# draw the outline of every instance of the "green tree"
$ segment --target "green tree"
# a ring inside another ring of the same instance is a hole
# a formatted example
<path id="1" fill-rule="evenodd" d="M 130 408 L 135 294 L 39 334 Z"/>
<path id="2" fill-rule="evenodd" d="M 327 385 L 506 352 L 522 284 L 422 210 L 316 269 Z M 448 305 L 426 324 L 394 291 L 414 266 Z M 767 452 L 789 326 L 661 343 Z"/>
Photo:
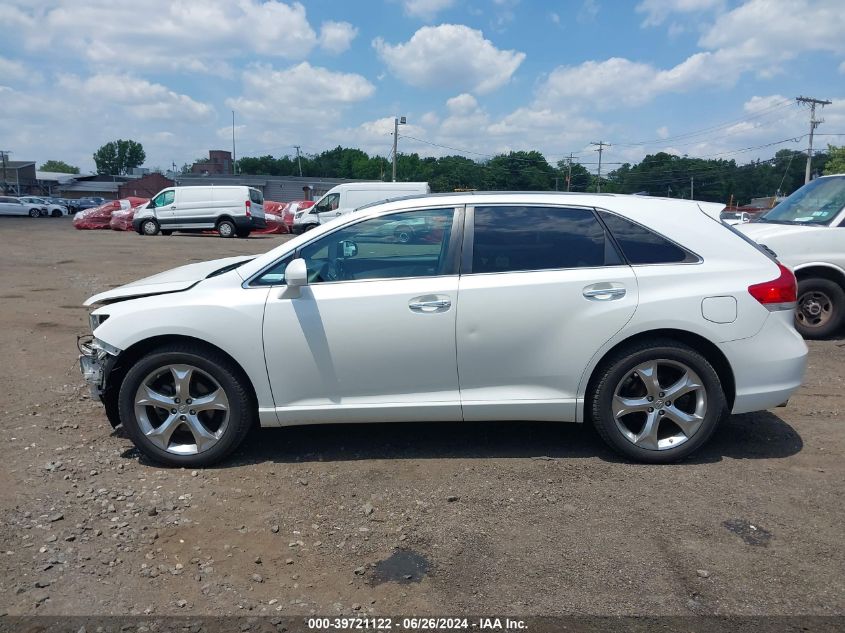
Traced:
<path id="1" fill-rule="evenodd" d="M 79 174 L 80 172 L 79 167 L 73 166 L 60 160 L 52 160 L 48 160 L 39 167 L 39 171 L 74 174 Z"/>
<path id="2" fill-rule="evenodd" d="M 838 146 L 828 145 L 828 159 L 824 167 L 824 175 L 841 174 L 845 173 L 845 146 Z"/>
<path id="3" fill-rule="evenodd" d="M 93 156 L 98 174 L 125 175 L 133 169 L 142 165 L 146 157 L 145 153 L 141 144 L 132 140 L 119 139 L 107 143 L 99 148 Z"/>

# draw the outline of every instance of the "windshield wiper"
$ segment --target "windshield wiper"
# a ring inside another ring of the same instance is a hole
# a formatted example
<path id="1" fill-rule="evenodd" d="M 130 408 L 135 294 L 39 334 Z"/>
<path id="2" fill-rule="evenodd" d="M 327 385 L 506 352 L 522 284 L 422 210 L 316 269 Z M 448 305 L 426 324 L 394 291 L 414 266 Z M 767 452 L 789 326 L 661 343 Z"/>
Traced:
<path id="1" fill-rule="evenodd" d="M 206 279 L 215 277 L 226 273 L 237 268 L 246 263 L 253 260 L 249 259 L 243 261 L 228 265 L 212 272 L 206 276 Z"/>

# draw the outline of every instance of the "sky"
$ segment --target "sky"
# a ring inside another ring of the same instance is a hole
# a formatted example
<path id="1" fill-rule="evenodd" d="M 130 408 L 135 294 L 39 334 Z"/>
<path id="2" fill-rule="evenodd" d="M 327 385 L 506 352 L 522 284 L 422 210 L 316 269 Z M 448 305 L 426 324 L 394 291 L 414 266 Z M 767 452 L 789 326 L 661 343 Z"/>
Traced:
<path id="1" fill-rule="evenodd" d="M 139 140 L 147 151 L 146 167 L 166 169 L 207 156 L 208 149 L 232 149 L 232 110 L 238 156 L 293 155 L 298 144 L 307 155 L 342 145 L 385 156 L 391 152 L 394 115 L 408 117 L 399 130 L 399 151 L 435 156 L 455 153 L 481 160 L 508 150 L 540 150 L 552 164 L 570 155 L 595 172 L 597 157 L 592 141 L 610 143 L 602 155 L 607 170 L 658 151 L 743 162 L 772 157 L 778 149 L 806 149 L 810 111 L 794 100 L 801 95 L 833 101 L 820 112 L 815 147 L 845 143 L 845 13 L 841 0 L 359 0 L 310 0 L 299 2 L 243 0 L 0 0 L 0 150 L 10 151 L 12 160 L 65 160 L 86 172 L 94 169 L 92 153 L 105 142 L 119 138 Z"/>

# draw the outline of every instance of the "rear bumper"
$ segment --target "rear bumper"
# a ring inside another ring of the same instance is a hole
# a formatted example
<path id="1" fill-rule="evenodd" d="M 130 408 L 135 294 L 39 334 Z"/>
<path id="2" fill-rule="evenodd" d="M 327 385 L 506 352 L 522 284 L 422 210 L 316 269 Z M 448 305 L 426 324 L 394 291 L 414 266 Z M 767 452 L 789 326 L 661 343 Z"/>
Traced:
<path id="1" fill-rule="evenodd" d="M 261 218 L 253 216 L 248 217 L 244 216 L 233 217 L 237 229 L 242 230 L 246 229 L 247 230 L 261 229 L 266 228 L 266 219 L 262 217 Z"/>
<path id="2" fill-rule="evenodd" d="M 760 331 L 753 337 L 721 344 L 720 348 L 725 354 L 734 372 L 736 395 L 732 412 L 736 414 L 773 408 L 785 403 L 801 385 L 806 367 L 808 350 L 804 341 L 793 327 L 794 310 L 784 310 L 771 313 Z"/>

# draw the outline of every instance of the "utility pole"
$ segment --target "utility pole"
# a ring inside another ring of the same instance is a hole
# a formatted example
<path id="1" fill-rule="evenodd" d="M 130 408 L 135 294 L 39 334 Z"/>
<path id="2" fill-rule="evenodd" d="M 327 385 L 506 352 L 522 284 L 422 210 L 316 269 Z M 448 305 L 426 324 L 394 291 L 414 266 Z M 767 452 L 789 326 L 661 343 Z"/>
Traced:
<path id="1" fill-rule="evenodd" d="M 610 147 L 611 145 L 602 141 L 597 142 L 592 142 L 589 144 L 597 146 L 596 150 L 599 155 L 598 167 L 597 182 L 597 193 L 600 193 L 601 189 L 601 174 L 602 154 L 605 147 Z"/>
<path id="2" fill-rule="evenodd" d="M 4 150 L 0 150 L 0 156 L 2 156 L 3 174 L 3 188 L 1 193 L 5 195 L 7 188 L 7 157 L 9 152 Z"/>
<path id="3" fill-rule="evenodd" d="M 297 145 L 293 145 L 296 150 L 297 160 L 299 171 L 299 176 L 302 177 L 302 168 L 301 163 L 300 152 L 301 146 Z"/>
<path id="4" fill-rule="evenodd" d="M 824 106 L 832 103 L 831 101 L 818 99 L 809 97 L 800 96 L 795 99 L 799 103 L 810 104 L 810 123 L 809 142 L 807 156 L 807 161 L 805 173 L 805 184 L 809 183 L 811 174 L 811 163 L 813 151 L 813 141 L 814 131 L 819 124 L 823 122 L 823 119 L 816 120 L 815 115 L 816 105 Z"/>
<path id="5" fill-rule="evenodd" d="M 235 133 L 235 112 L 236 111 L 232 110 L 232 174 L 235 175 L 236 173 L 236 156 Z"/>
<path id="6" fill-rule="evenodd" d="M 571 188 L 571 177 L 572 167 L 573 155 L 571 152 L 567 160 L 567 175 L 566 179 L 567 187 L 567 192 L 570 192 Z"/>
<path id="7" fill-rule="evenodd" d="M 397 161 L 397 153 L 398 131 L 398 126 L 401 124 L 406 124 L 406 116 L 394 117 L 393 151 L 392 177 L 392 181 L 396 183 Z"/>
<path id="8" fill-rule="evenodd" d="M 694 178 L 692 175 L 690 178 L 690 200 L 694 199 Z"/>

